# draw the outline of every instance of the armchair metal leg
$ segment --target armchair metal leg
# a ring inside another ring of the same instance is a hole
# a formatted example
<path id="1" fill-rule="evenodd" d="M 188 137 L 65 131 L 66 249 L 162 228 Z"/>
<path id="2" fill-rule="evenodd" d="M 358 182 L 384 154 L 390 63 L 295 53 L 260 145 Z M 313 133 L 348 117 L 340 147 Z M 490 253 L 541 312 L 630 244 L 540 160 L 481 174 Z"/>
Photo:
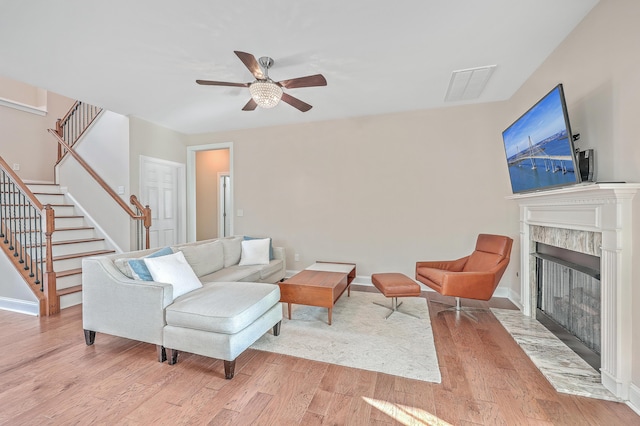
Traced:
<path id="1" fill-rule="evenodd" d="M 444 311 L 455 311 L 455 312 L 466 316 L 475 322 L 478 322 L 478 318 L 474 315 L 469 312 L 472 311 L 486 311 L 486 309 L 478 308 L 466 307 L 462 307 L 460 297 L 455 297 L 456 302 L 453 306 L 449 304 L 437 301 L 430 301 L 430 303 L 434 303 L 449 307 Z"/>

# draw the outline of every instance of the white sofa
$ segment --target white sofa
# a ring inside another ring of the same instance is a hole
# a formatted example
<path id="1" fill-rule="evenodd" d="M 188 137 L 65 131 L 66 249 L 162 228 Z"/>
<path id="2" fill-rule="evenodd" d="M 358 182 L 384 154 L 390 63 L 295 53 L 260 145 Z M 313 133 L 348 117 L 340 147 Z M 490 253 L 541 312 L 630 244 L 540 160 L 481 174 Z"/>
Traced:
<path id="1" fill-rule="evenodd" d="M 244 265 L 245 259 L 242 248 L 250 245 L 244 237 L 238 236 L 172 246 L 169 253 L 183 253 L 169 256 L 185 259 L 201 287 L 179 295 L 177 283 L 147 281 L 132 268 L 141 262 L 148 265 L 143 259 L 159 251 L 154 249 L 88 258 L 83 261 L 83 326 L 87 345 L 92 345 L 98 332 L 155 344 L 160 363 L 167 359 L 167 350 L 170 350 L 169 363 L 175 364 L 179 350 L 225 360 L 225 378 L 233 378 L 236 357 L 271 328 L 278 336 L 282 317 L 278 281 L 284 278 L 286 269 L 284 248 L 272 246 L 269 259 L 265 263 Z"/>

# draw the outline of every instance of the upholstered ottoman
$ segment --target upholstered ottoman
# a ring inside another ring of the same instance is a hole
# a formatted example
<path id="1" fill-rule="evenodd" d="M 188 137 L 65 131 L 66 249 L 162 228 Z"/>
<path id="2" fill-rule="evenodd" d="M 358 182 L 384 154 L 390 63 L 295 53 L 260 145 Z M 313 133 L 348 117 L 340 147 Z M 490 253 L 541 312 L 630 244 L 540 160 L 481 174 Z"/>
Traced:
<path id="1" fill-rule="evenodd" d="M 371 275 L 372 284 L 386 297 L 390 297 L 392 300 L 391 312 L 385 317 L 388 318 L 395 312 L 400 312 L 408 315 L 415 316 L 406 312 L 399 311 L 398 308 L 403 303 L 397 304 L 397 297 L 416 297 L 421 295 L 421 286 L 405 275 L 400 273 L 379 273 Z M 389 307 L 379 303 L 375 303 L 384 307 Z"/>
<path id="2" fill-rule="evenodd" d="M 169 364 L 176 364 L 179 350 L 224 360 L 225 377 L 230 380 L 234 374 L 236 357 L 240 354 L 271 328 L 275 336 L 279 334 L 282 315 L 279 286 L 275 284 L 242 282 L 214 282 L 204 284 L 203 288 L 192 291 L 176 299 L 166 310 L 166 325 L 163 330 L 163 338 L 164 346 L 168 352 Z"/>

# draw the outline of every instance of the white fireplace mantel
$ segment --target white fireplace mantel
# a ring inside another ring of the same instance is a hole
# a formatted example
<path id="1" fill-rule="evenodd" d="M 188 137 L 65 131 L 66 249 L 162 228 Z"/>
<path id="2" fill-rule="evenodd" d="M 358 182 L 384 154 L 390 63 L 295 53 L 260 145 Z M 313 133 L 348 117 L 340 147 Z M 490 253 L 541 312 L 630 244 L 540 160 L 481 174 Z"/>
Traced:
<path id="1" fill-rule="evenodd" d="M 518 202 L 520 207 L 521 299 L 524 316 L 535 316 L 537 291 L 535 279 L 535 263 L 531 254 L 535 250 L 531 227 L 539 226 L 561 230 L 584 231 L 601 234 L 601 246 L 597 248 L 600 253 L 601 275 L 601 373 L 603 385 L 619 398 L 628 400 L 632 363 L 632 293 L 631 289 L 633 268 L 632 261 L 634 238 L 632 230 L 633 214 L 633 198 L 640 188 L 640 184 L 585 184 L 540 192 L 521 194 L 508 197 Z"/>

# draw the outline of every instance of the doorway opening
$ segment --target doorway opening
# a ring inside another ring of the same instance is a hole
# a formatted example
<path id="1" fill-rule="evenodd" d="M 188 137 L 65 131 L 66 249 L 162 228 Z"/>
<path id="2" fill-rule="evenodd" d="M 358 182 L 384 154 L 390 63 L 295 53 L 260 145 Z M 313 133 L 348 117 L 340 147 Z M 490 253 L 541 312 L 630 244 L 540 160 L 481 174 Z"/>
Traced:
<path id="1" fill-rule="evenodd" d="M 223 237 L 233 234 L 233 148 L 232 143 L 222 143 L 187 147 L 187 174 L 188 222 L 188 241 L 196 241 Z"/>

